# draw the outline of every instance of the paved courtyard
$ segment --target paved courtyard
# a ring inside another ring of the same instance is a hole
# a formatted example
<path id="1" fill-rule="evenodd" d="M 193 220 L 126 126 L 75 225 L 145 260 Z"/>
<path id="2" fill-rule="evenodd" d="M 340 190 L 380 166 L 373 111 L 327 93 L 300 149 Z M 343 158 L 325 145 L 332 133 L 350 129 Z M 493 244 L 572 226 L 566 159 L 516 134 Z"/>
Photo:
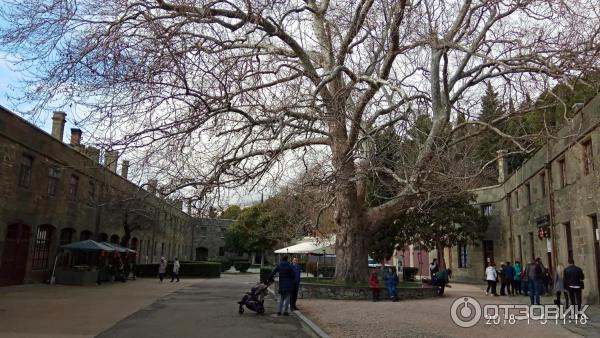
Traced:
<path id="1" fill-rule="evenodd" d="M 315 337 L 315 333 L 296 315 L 276 317 L 275 302 L 270 296 L 266 302 L 266 315 L 258 315 L 249 311 L 242 315 L 237 314 L 237 301 L 258 279 L 258 274 L 223 274 L 221 279 L 184 280 L 180 283 L 160 283 L 152 279 L 142 279 L 123 284 L 119 283 L 85 287 L 37 285 L 29 285 L 0 288 L 0 338 L 111 337 L 257 337 Z M 592 317 L 587 326 L 562 325 L 518 322 L 513 325 L 489 325 L 482 321 L 473 328 L 463 329 L 452 323 L 450 315 L 451 303 L 460 296 L 474 296 L 481 304 L 520 303 L 528 301 L 526 297 L 486 297 L 480 286 L 454 284 L 445 297 L 425 300 L 390 302 L 315 300 L 298 300 L 303 314 L 317 324 L 332 337 L 545 337 L 600 337 L 600 310 L 597 305 L 587 312 Z M 551 298 L 545 298 L 543 303 L 551 303 Z"/>
<path id="2" fill-rule="evenodd" d="M 511 297 L 497 297 L 485 296 L 480 286 L 460 284 L 454 284 L 452 288 L 447 289 L 445 297 L 432 299 L 394 302 L 384 301 L 380 302 L 360 301 L 304 300 L 299 300 L 298 305 L 303 313 L 310 318 L 332 337 L 492 337 L 580 337 L 580 334 L 587 336 L 598 336 L 600 332 L 597 327 L 576 328 L 569 330 L 562 325 L 518 322 L 513 325 L 499 325 L 487 324 L 483 319 L 474 328 L 462 328 L 453 323 L 450 316 L 450 308 L 453 301 L 460 296 L 470 296 L 475 298 L 482 304 L 518 304 L 529 300 L 523 296 Z M 595 307 L 592 316 L 596 319 L 599 311 Z M 551 300 L 547 298 L 546 303 L 550 304 Z"/>

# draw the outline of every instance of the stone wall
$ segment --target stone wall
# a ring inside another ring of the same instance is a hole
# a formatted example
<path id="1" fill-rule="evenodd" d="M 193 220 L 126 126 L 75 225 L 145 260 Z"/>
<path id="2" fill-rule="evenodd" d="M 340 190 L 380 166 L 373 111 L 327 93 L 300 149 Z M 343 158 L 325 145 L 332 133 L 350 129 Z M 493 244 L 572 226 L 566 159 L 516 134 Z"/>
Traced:
<path id="1" fill-rule="evenodd" d="M 372 300 L 372 290 L 368 287 L 357 287 L 333 285 L 310 283 L 301 283 L 297 298 L 306 299 L 325 299 L 348 300 Z M 437 288 L 424 285 L 420 287 L 411 288 L 405 287 L 399 287 L 397 290 L 399 300 L 420 299 L 437 297 Z M 390 298 L 388 293 L 387 288 L 380 288 L 380 299 L 385 300 Z M 278 282 L 275 282 L 275 290 L 278 291 Z"/>

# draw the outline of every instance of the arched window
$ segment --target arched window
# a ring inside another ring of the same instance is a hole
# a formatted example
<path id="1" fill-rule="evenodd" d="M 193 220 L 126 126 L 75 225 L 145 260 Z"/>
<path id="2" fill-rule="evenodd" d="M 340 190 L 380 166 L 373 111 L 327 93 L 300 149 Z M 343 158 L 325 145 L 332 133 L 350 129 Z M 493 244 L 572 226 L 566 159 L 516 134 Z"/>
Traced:
<path id="1" fill-rule="evenodd" d="M 49 255 L 52 238 L 52 234 L 55 228 L 51 225 L 41 225 L 38 226 L 35 239 L 33 256 L 32 263 L 32 269 L 37 270 L 44 270 L 48 268 Z"/>
<path id="2" fill-rule="evenodd" d="M 60 238 L 59 245 L 64 245 L 72 243 L 74 235 L 76 231 L 72 228 L 63 228 L 60 233 Z"/>
<path id="3" fill-rule="evenodd" d="M 107 242 L 108 240 L 108 235 L 105 233 L 102 233 L 98 234 L 98 240 L 101 242 Z"/>
<path id="4" fill-rule="evenodd" d="M 137 252 L 138 244 L 138 238 L 135 237 L 131 239 L 131 243 L 130 247 L 132 250 L 136 250 Z"/>
<path id="5" fill-rule="evenodd" d="M 85 230 L 80 233 L 80 241 L 87 240 L 88 240 L 92 238 L 92 232 L 87 230 Z"/>

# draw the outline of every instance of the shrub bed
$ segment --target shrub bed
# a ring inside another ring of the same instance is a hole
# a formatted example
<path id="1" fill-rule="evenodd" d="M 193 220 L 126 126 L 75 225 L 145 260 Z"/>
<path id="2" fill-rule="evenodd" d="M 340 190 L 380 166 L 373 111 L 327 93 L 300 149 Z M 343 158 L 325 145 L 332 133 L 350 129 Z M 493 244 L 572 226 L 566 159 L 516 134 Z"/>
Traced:
<path id="1" fill-rule="evenodd" d="M 414 267 L 404 267 L 402 272 L 404 281 L 408 281 L 411 282 L 415 281 L 415 278 L 418 271 L 418 268 Z"/>
<path id="2" fill-rule="evenodd" d="M 220 277 L 221 264 L 212 262 L 186 262 L 184 263 L 180 263 L 180 268 L 179 275 L 182 277 L 193 277 L 216 278 Z M 137 264 L 135 267 L 136 276 L 141 277 L 154 277 L 158 276 L 159 264 L 155 263 L 156 264 Z M 172 273 L 173 263 L 168 263 L 166 272 L 168 276 Z"/>
<path id="3" fill-rule="evenodd" d="M 236 271 L 243 272 L 247 272 L 247 271 L 250 267 L 251 264 L 249 262 L 245 261 L 237 261 L 233 263 L 233 265 Z"/>
<path id="4" fill-rule="evenodd" d="M 234 262 L 230 259 L 226 257 L 216 257 L 218 258 L 213 258 L 209 259 L 209 262 L 217 262 L 221 264 L 221 272 L 223 272 L 227 271 L 232 267 L 233 263 Z"/>

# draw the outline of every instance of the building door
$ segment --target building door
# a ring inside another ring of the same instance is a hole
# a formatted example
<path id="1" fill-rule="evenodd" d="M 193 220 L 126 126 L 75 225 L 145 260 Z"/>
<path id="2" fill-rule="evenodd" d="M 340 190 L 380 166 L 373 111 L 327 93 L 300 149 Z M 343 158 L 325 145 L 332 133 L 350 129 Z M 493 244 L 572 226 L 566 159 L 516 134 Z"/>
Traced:
<path id="1" fill-rule="evenodd" d="M 598 228 L 598 222 L 597 217 L 596 215 L 592 215 L 591 217 L 593 233 L 593 237 L 595 256 L 596 265 L 597 283 L 597 290 L 600 290 L 600 241 L 599 243 L 600 237 L 600 231 Z"/>
<path id="2" fill-rule="evenodd" d="M 494 262 L 494 251 L 493 240 L 484 240 L 483 243 L 483 247 L 484 261 L 483 259 L 484 265 L 484 269 L 486 268 L 488 263 L 490 262 Z"/>
<path id="3" fill-rule="evenodd" d="M 4 243 L 4 247 L 1 258 L 2 260 L 0 267 L 0 286 L 22 284 L 24 280 L 25 275 L 31 230 L 29 226 L 22 224 L 11 224 L 8 227 Z"/>

